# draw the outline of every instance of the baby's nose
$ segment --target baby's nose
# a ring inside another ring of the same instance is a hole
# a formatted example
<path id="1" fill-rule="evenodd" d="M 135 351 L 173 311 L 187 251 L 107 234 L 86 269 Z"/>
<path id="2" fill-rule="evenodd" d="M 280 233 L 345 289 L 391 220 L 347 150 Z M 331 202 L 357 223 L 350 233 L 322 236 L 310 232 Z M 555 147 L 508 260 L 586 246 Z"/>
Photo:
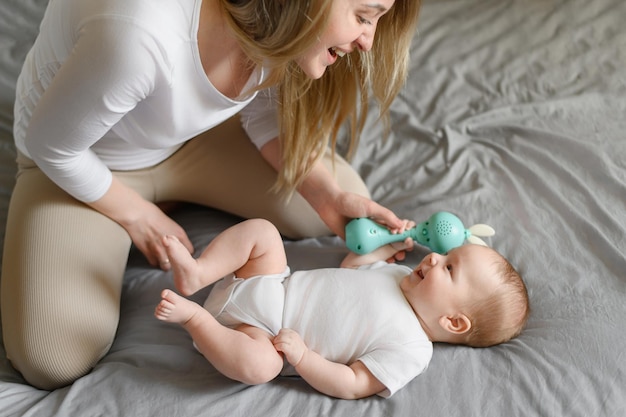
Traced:
<path id="1" fill-rule="evenodd" d="M 429 255 L 429 259 L 428 262 L 430 266 L 435 266 L 438 262 L 441 257 L 441 255 L 435 252 L 433 252 Z"/>
<path id="2" fill-rule="evenodd" d="M 436 265 L 437 261 L 436 257 L 434 252 L 425 257 L 421 263 L 419 267 L 422 269 L 423 273 L 425 273 L 431 269 L 432 267 Z"/>

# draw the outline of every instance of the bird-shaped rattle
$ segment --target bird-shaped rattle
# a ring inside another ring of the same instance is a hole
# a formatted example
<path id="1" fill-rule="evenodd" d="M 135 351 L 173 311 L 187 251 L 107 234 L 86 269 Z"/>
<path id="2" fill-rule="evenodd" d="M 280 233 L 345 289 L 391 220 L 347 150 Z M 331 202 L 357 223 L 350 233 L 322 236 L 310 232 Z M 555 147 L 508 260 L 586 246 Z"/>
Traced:
<path id="1" fill-rule="evenodd" d="M 350 221 L 346 226 L 346 245 L 352 251 L 361 255 L 366 254 L 385 244 L 402 241 L 409 237 L 418 243 L 438 253 L 443 254 L 454 248 L 462 245 L 466 240 L 471 243 L 487 246 L 478 236 L 487 237 L 495 234 L 494 228 L 485 224 L 476 224 L 466 229 L 460 219 L 452 213 L 441 211 L 430 216 L 427 220 L 408 230 L 403 233 L 393 234 L 385 227 L 368 218 L 357 218 Z"/>

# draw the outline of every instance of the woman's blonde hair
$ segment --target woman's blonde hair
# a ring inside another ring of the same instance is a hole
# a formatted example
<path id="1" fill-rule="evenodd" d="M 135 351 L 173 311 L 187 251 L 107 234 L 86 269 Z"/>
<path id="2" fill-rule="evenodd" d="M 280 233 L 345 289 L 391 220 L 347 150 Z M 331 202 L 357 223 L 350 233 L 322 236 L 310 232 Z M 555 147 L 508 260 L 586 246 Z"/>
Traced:
<path id="1" fill-rule="evenodd" d="M 365 121 L 371 95 L 378 101 L 383 119 L 387 121 L 387 112 L 391 103 L 402 87 L 407 76 L 410 44 L 413 37 L 419 14 L 421 0 L 396 0 L 392 8 L 380 18 L 371 52 L 354 51 L 330 66 L 319 80 L 311 80 L 295 62 L 305 51 L 315 45 L 326 26 L 333 0 L 221 0 L 230 24 L 251 63 L 271 69 L 271 75 L 261 87 L 277 86 L 279 105 L 280 142 L 282 154 L 282 168 L 278 174 L 277 189 L 292 192 L 308 173 L 317 159 L 323 155 L 329 144 L 334 153 L 339 131 L 344 122 L 349 121 L 349 139 L 348 156 L 353 153 Z"/>

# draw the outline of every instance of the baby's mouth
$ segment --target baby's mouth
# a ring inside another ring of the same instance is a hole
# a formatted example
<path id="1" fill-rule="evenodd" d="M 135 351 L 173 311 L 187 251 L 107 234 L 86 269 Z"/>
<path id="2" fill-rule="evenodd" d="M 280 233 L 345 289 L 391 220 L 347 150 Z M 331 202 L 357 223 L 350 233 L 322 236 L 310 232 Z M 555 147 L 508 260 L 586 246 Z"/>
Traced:
<path id="1" fill-rule="evenodd" d="M 423 272 L 421 268 L 417 269 L 416 268 L 413 272 L 414 276 L 420 280 L 420 283 L 423 279 L 424 281 L 424 276 Z"/>

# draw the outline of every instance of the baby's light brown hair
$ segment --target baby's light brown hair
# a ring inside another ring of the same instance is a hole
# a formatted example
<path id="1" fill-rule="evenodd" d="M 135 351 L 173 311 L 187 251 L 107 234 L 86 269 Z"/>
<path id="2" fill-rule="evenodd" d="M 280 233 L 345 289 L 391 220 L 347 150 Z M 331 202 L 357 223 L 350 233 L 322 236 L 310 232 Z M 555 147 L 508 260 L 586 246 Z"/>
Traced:
<path id="1" fill-rule="evenodd" d="M 504 257 L 494 250 L 494 264 L 485 270 L 491 273 L 496 272 L 500 278 L 500 282 L 493 291 L 471 305 L 465 313 L 472 323 L 472 327 L 463 337 L 460 343 L 475 347 L 487 347 L 506 342 L 518 336 L 526 325 L 530 312 L 529 299 L 526 286 L 521 276 L 511 264 Z"/>

